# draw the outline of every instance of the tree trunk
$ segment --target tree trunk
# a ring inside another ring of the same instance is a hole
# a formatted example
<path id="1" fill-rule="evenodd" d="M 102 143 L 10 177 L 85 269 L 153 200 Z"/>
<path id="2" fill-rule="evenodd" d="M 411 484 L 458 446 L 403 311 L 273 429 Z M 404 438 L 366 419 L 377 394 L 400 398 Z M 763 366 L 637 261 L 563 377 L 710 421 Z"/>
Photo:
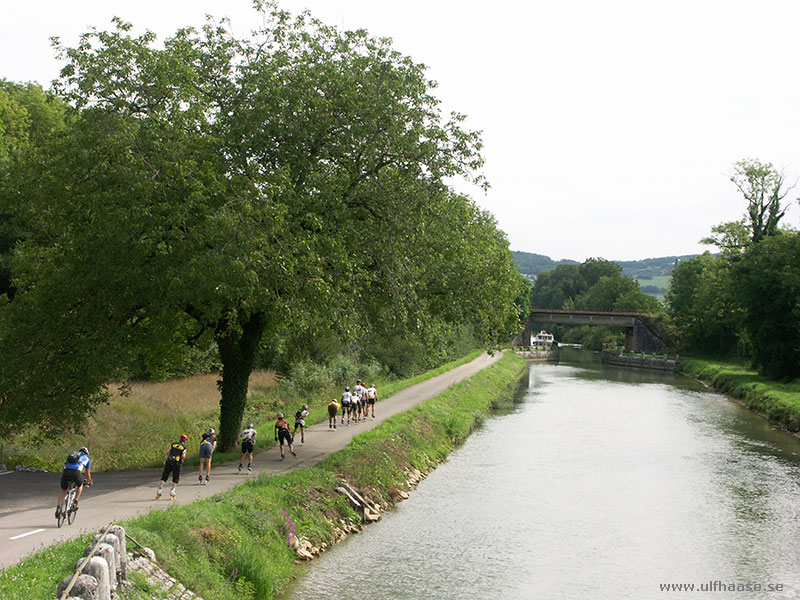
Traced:
<path id="1" fill-rule="evenodd" d="M 230 320 L 219 321 L 216 331 L 216 339 L 223 367 L 221 379 L 218 384 L 221 393 L 220 406 L 220 421 L 218 443 L 221 450 L 226 451 L 235 446 L 245 410 L 249 376 L 252 372 L 257 351 L 265 329 L 266 319 L 264 312 L 253 313 L 246 321 L 241 323 L 241 332 L 234 331 Z"/>

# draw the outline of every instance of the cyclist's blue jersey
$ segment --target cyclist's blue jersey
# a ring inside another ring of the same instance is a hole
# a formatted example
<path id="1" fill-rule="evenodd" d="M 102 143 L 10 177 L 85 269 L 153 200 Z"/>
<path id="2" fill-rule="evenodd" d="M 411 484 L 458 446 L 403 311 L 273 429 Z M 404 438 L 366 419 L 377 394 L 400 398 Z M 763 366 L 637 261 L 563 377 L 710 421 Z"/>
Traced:
<path id="1" fill-rule="evenodd" d="M 77 463 L 65 463 L 64 469 L 69 469 L 82 471 L 90 470 L 91 464 L 89 457 L 85 455 L 81 455 Z"/>

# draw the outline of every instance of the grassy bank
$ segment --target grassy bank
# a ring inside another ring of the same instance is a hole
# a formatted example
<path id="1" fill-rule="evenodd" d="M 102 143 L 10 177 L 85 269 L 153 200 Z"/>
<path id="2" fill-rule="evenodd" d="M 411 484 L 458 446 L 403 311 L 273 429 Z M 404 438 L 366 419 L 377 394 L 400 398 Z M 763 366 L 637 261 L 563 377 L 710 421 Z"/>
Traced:
<path id="1" fill-rule="evenodd" d="M 679 361 L 679 369 L 686 374 L 706 382 L 717 390 L 740 400 L 751 409 L 758 412 L 792 432 L 800 432 L 800 382 L 782 383 L 771 381 L 742 365 L 726 362 L 703 359 L 682 357 Z"/>
<path id="2" fill-rule="evenodd" d="M 346 448 L 316 465 L 273 477 L 263 476 L 212 498 L 151 513 L 122 524 L 134 539 L 154 549 L 162 565 L 176 578 L 206 598 L 239 600 L 272 598 L 288 584 L 295 571 L 296 553 L 287 542 L 291 534 L 308 539 L 316 546 L 334 543 L 341 529 L 359 523 L 359 517 L 335 490 L 342 478 L 374 502 L 392 506 L 408 488 L 406 470 L 429 471 L 478 425 L 492 405 L 509 398 L 525 366 L 524 360 L 509 352 L 500 361 L 422 405 L 393 417 L 374 429 L 359 435 Z M 0 573 L 0 597 L 9 600 L 53 597 L 56 582 L 71 571 L 80 542 L 51 547 Z M 126 598 L 149 598 L 146 584 L 140 583 Z"/>
<path id="3" fill-rule="evenodd" d="M 79 434 L 65 432 L 58 444 L 30 444 L 35 432 L 27 431 L 7 436 L 0 444 L 0 461 L 12 469 L 18 464 L 51 470 L 61 470 L 66 455 L 82 446 L 88 446 L 91 452 L 94 472 L 113 471 L 158 466 L 163 463 L 165 449 L 182 433 L 188 434 L 190 441 L 187 464 L 198 464 L 199 441 L 202 433 L 209 427 L 217 427 L 219 419 L 219 392 L 217 388 L 218 374 L 205 374 L 158 383 L 135 382 L 129 385 L 126 393 L 113 392 L 108 403 L 99 407 L 95 415 L 88 419 L 83 432 Z M 332 397 L 340 397 L 339 385 L 315 390 L 301 398 L 294 396 L 279 385 L 272 373 L 260 370 L 252 374 L 249 381 L 248 404 L 243 422 L 253 421 L 257 428 L 272 428 L 277 412 L 283 412 L 290 416 L 305 402 L 310 408 L 310 424 L 320 422 L 327 418 L 326 407 Z M 442 373 L 477 357 L 482 351 L 477 350 L 468 355 L 412 378 L 403 380 L 375 379 L 380 398 L 385 398 L 408 386 Z M 214 456 L 217 461 L 238 458 L 241 453 L 235 451 L 225 454 L 219 452 Z M 261 436 L 261 447 L 270 443 L 270 436 Z"/>

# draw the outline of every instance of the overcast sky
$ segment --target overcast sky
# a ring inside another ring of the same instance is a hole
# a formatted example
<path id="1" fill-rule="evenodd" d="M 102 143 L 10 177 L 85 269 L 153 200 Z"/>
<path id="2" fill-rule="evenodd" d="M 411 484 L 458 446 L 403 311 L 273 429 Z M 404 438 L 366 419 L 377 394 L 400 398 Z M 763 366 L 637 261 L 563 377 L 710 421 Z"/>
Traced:
<path id="1" fill-rule="evenodd" d="M 427 66 L 445 111 L 455 110 L 468 116 L 467 127 L 483 131 L 489 192 L 457 186 L 494 214 L 512 249 L 578 260 L 594 257 L 622 260 L 697 253 L 709 248 L 697 243 L 717 223 L 739 219 L 746 205 L 728 178 L 733 162 L 750 157 L 772 163 L 794 184 L 800 172 L 800 82 L 798 78 L 800 3 L 795 0 L 674 0 L 658 2 L 643 0 L 492 1 L 448 0 L 283 0 L 279 5 L 295 14 L 305 8 L 324 22 L 348 29 L 365 28 L 373 35 L 391 37 L 397 49 Z M 57 35 L 69 46 L 90 26 L 107 29 L 114 14 L 157 33 L 162 40 L 183 25 L 202 25 L 205 15 L 230 16 L 234 32 L 243 34 L 260 21 L 248 0 L 82 0 L 73 3 L 42 1 L 5 3 L 0 28 L 0 77 L 15 81 L 37 81 L 47 87 L 60 68 L 47 39 Z M 793 204 L 783 223 L 800 226 L 797 188 L 786 197 Z"/>

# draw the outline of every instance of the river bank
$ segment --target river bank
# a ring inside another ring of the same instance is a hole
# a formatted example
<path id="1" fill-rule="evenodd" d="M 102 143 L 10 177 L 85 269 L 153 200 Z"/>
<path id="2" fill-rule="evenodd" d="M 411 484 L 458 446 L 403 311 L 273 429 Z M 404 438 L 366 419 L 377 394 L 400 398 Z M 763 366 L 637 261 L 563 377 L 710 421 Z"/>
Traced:
<path id="1" fill-rule="evenodd" d="M 678 370 L 707 384 L 716 390 L 737 399 L 750 409 L 757 412 L 791 432 L 797 434 L 800 430 L 800 382 L 784 383 L 771 381 L 744 366 L 733 363 L 705 359 L 681 357 L 678 363 Z"/>
<path id="2" fill-rule="evenodd" d="M 284 475 L 260 478 L 214 497 L 164 511 L 155 511 L 124 523 L 127 531 L 140 543 L 153 549 L 161 564 L 183 584 L 208 598 L 272 598 L 290 581 L 295 571 L 300 548 L 306 551 L 321 550 L 364 525 L 361 517 L 352 508 L 345 497 L 335 490 L 344 482 L 383 511 L 403 498 L 416 477 L 433 469 L 479 423 L 490 407 L 508 394 L 524 369 L 524 361 L 509 352 L 499 362 L 415 408 L 392 417 L 374 429 L 357 436 L 349 446 L 312 467 L 298 469 Z M 51 597 L 50 588 L 74 564 L 74 551 L 55 546 L 25 560 L 22 564 L 0 572 L 0 590 L 7 599 Z"/>

